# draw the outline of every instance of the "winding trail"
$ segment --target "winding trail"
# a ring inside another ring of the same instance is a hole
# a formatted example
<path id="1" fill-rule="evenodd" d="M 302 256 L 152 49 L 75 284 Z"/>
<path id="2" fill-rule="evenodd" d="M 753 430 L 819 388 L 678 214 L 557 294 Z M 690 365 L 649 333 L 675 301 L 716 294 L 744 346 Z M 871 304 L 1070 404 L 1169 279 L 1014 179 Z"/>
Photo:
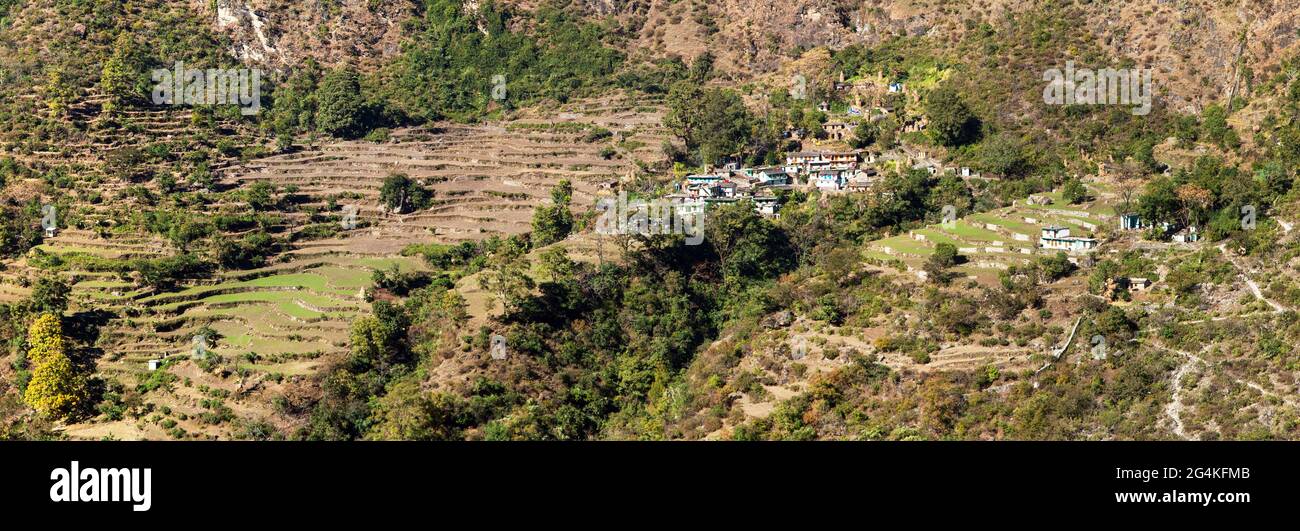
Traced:
<path id="1" fill-rule="evenodd" d="M 1250 270 L 1242 266 L 1232 254 L 1227 251 L 1225 244 L 1221 244 L 1217 247 L 1220 251 L 1238 271 L 1253 294 L 1256 298 L 1263 301 L 1273 308 L 1274 313 L 1284 313 L 1287 308 L 1265 297 L 1257 283 L 1250 277 Z"/>
<path id="2" fill-rule="evenodd" d="M 1172 385 L 1171 400 L 1165 409 L 1165 413 L 1171 418 L 1174 433 L 1180 438 L 1186 440 L 1191 440 L 1185 430 L 1185 426 L 1181 418 L 1181 414 L 1183 407 L 1181 392 L 1182 392 L 1182 379 L 1196 362 L 1200 359 L 1189 355 L 1184 363 L 1172 374 Z"/>
<path id="3" fill-rule="evenodd" d="M 1197 354 L 1172 348 L 1153 342 L 1149 344 L 1156 348 L 1177 354 L 1185 358 L 1186 362 L 1175 371 L 1173 375 L 1171 403 L 1166 406 L 1165 411 L 1173 423 L 1175 433 L 1184 439 L 1188 439 L 1181 417 L 1183 406 L 1181 398 L 1182 384 L 1181 380 L 1194 364 L 1200 363 L 1208 367 L 1216 365 Z M 1266 397 L 1276 399 L 1293 408 L 1300 408 L 1299 404 L 1292 398 L 1267 389 L 1257 383 L 1241 379 L 1227 373 L 1223 374 L 1236 383 L 1251 388 Z"/>

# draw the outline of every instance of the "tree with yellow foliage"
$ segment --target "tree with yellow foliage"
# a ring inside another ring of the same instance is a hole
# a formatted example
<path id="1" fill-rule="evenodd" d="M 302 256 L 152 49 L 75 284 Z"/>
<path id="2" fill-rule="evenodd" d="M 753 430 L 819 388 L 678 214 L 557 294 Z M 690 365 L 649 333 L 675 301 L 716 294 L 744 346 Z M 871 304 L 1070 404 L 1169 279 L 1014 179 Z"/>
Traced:
<path id="1" fill-rule="evenodd" d="M 57 419 L 65 419 L 80 406 L 88 394 L 85 380 L 75 369 L 65 350 L 65 342 L 59 317 L 52 313 L 44 313 L 28 328 L 28 358 L 34 368 L 24 396 L 25 402 L 42 414 Z"/>

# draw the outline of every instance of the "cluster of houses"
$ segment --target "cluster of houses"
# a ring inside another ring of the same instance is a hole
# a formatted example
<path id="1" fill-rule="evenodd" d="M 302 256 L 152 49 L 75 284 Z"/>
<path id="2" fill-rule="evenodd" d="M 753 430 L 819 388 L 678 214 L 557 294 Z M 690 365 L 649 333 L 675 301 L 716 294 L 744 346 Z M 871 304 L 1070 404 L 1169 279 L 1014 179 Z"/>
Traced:
<path id="1" fill-rule="evenodd" d="M 839 151 L 819 152 L 808 151 L 790 154 L 782 166 L 751 168 L 729 164 L 720 169 L 700 174 L 688 175 L 683 182 L 678 184 L 676 192 L 666 198 L 680 202 L 685 214 L 701 212 L 710 205 L 731 203 L 744 200 L 752 201 L 759 213 L 768 216 L 777 216 L 779 207 L 775 191 L 793 189 L 797 187 L 815 188 L 824 192 L 867 191 L 879 180 L 879 172 L 871 164 L 876 162 L 878 154 L 866 151 Z"/>

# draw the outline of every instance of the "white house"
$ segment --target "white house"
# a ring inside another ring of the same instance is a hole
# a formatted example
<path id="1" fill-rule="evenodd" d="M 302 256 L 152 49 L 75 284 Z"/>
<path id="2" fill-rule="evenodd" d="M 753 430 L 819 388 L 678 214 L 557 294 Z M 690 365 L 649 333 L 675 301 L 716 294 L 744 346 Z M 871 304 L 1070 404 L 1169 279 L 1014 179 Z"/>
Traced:
<path id="1" fill-rule="evenodd" d="M 1144 228 L 1144 225 L 1139 215 L 1133 213 L 1120 215 L 1120 226 L 1121 230 L 1140 230 Z"/>
<path id="2" fill-rule="evenodd" d="M 847 171 L 839 170 L 824 170 L 817 172 L 814 178 L 814 182 L 817 188 L 824 191 L 838 191 L 844 189 L 847 183 Z"/>
<path id="3" fill-rule="evenodd" d="M 1045 249 L 1063 250 L 1069 252 L 1085 252 L 1094 249 L 1097 245 L 1097 239 L 1071 236 L 1069 228 L 1061 226 L 1048 226 L 1042 228 L 1039 246 Z"/>
<path id="4" fill-rule="evenodd" d="M 770 168 L 758 171 L 757 175 L 760 186 L 776 186 L 792 184 L 790 175 L 782 168 Z"/>
<path id="5" fill-rule="evenodd" d="M 1196 227 L 1189 227 L 1179 231 L 1172 236 L 1172 241 L 1179 243 L 1190 243 L 1199 241 L 1199 234 Z"/>
<path id="6" fill-rule="evenodd" d="M 752 198 L 756 210 L 759 214 L 767 216 L 776 216 L 779 208 L 778 198 L 774 196 L 757 196 Z"/>

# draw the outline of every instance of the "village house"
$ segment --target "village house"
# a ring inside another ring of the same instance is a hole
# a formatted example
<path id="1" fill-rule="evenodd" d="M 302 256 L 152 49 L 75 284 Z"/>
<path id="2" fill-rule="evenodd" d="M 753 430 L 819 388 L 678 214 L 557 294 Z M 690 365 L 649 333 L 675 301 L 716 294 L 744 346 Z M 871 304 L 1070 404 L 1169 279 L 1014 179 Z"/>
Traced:
<path id="1" fill-rule="evenodd" d="M 1189 227 L 1180 230 L 1172 236 L 1172 241 L 1179 243 L 1191 243 L 1199 241 L 1200 239 L 1199 233 L 1196 227 Z"/>
<path id="2" fill-rule="evenodd" d="M 847 141 L 853 134 L 856 125 L 848 122 L 834 121 L 822 125 L 828 139 L 838 141 Z"/>
<path id="3" fill-rule="evenodd" d="M 847 184 L 847 177 L 849 172 L 846 170 L 835 170 L 823 170 L 816 173 L 813 179 L 813 182 L 817 188 L 823 191 L 838 191 L 844 189 Z"/>
<path id="4" fill-rule="evenodd" d="M 752 198 L 756 210 L 761 215 L 772 217 L 778 217 L 779 204 L 777 196 L 756 196 Z"/>
<path id="5" fill-rule="evenodd" d="M 858 152 L 847 151 L 845 152 L 801 152 L 787 155 L 785 168 L 786 172 L 792 175 L 801 174 L 811 175 L 823 170 L 832 169 L 855 169 L 861 158 Z"/>
<path id="6" fill-rule="evenodd" d="M 877 180 L 878 174 L 877 170 L 873 169 L 860 170 L 852 175 L 848 180 L 847 185 L 847 190 L 855 192 L 864 192 L 870 190 Z"/>
<path id="7" fill-rule="evenodd" d="M 710 187 L 710 197 L 732 198 L 737 197 L 737 186 L 735 182 L 723 181 Z"/>
<path id="8" fill-rule="evenodd" d="M 688 175 L 686 179 L 688 186 L 709 186 L 720 182 L 724 180 L 723 176 L 716 174 L 697 174 L 695 175 Z"/>
<path id="9" fill-rule="evenodd" d="M 829 162 L 832 165 L 851 166 L 859 163 L 860 157 L 857 152 L 847 151 L 849 152 L 835 152 L 825 153 L 824 156 Z"/>
<path id="10" fill-rule="evenodd" d="M 1146 278 L 1127 278 L 1127 289 L 1131 292 L 1140 292 L 1145 291 L 1150 288 L 1152 282 Z"/>
<path id="11" fill-rule="evenodd" d="M 1071 236 L 1069 228 L 1061 226 L 1047 226 L 1042 229 L 1039 244 L 1040 248 L 1060 250 L 1071 252 L 1085 252 L 1093 250 L 1097 245 L 1097 239 Z"/>
<path id="12" fill-rule="evenodd" d="M 1120 227 L 1121 230 L 1142 230 L 1144 227 L 1143 223 L 1139 215 L 1131 213 L 1129 214 L 1124 214 L 1119 217 Z"/>
<path id="13" fill-rule="evenodd" d="M 757 171 L 755 175 L 758 180 L 758 186 L 780 186 L 793 184 L 791 175 L 787 173 L 784 168 L 765 168 Z"/>
<path id="14" fill-rule="evenodd" d="M 1105 291 L 1107 297 L 1113 299 L 1119 298 L 1122 293 L 1138 293 L 1146 291 L 1150 288 L 1152 281 L 1146 278 L 1114 277 L 1107 281 Z"/>

